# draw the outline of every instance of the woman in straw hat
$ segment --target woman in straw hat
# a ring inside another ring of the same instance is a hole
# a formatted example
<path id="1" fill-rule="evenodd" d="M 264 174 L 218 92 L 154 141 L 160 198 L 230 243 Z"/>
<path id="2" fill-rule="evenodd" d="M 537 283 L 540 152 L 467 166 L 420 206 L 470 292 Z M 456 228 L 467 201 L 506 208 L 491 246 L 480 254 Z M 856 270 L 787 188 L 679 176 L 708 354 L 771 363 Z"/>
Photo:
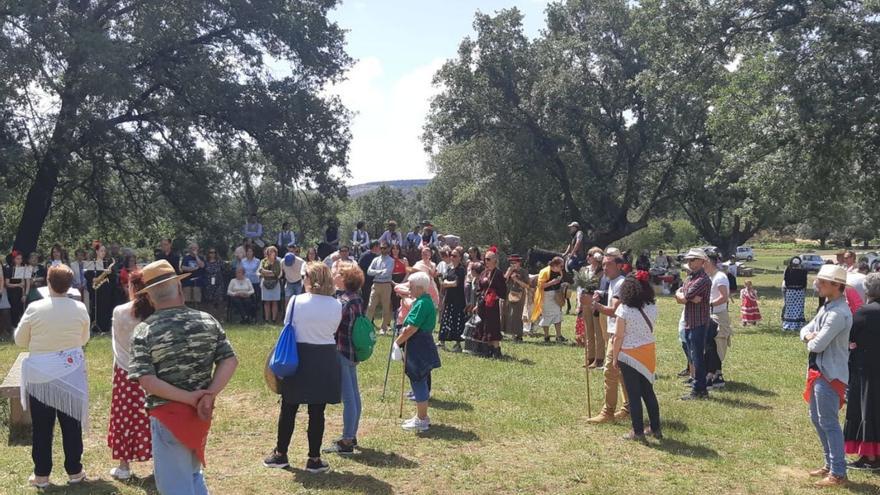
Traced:
<path id="1" fill-rule="evenodd" d="M 847 278 L 846 269 L 833 265 L 823 265 L 817 277 L 817 290 L 827 300 L 813 320 L 800 330 L 801 339 L 805 342 L 809 353 L 807 382 L 804 397 L 809 404 L 811 418 L 823 447 L 825 463 L 823 467 L 810 472 L 811 476 L 822 478 L 816 484 L 823 487 L 842 486 L 847 480 L 844 438 L 838 416 L 844 403 L 849 375 L 849 335 L 852 323 L 852 316 L 844 296 Z"/>

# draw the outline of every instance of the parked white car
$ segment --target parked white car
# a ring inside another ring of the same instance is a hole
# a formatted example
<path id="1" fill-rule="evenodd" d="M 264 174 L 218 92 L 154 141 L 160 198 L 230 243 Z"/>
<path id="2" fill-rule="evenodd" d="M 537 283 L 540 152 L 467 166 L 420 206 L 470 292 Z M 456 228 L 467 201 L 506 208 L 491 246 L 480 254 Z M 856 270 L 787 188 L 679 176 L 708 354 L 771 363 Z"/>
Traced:
<path id="1" fill-rule="evenodd" d="M 736 250 L 736 259 L 739 260 L 754 261 L 754 252 L 752 246 L 739 246 Z"/>

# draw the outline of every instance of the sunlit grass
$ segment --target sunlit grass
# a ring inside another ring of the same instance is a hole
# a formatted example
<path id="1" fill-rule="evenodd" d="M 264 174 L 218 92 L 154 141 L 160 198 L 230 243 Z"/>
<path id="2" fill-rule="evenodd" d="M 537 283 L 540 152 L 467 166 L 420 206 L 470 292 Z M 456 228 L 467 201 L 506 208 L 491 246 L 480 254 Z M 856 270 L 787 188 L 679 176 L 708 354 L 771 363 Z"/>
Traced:
<path id="1" fill-rule="evenodd" d="M 278 329 L 231 326 L 228 332 L 242 363 L 228 390 L 221 396 L 208 450 L 207 479 L 213 494 L 361 493 L 366 494 L 401 493 L 450 494 L 455 493 L 688 494 L 773 493 L 788 494 L 815 493 L 805 472 L 822 464 L 821 451 L 802 398 L 807 353 L 795 337 L 779 331 L 781 266 L 787 252 L 760 251 L 756 265 L 766 270 L 753 279 L 761 292 L 762 325 L 745 330 L 739 327 L 738 302 L 733 305 L 731 316 L 736 332 L 725 370 L 729 386 L 703 402 L 681 402 L 676 399 L 687 391 L 675 375 L 685 364 L 677 336 L 679 309 L 669 297 L 662 298 L 658 331 L 658 390 L 666 440 L 645 446 L 620 441 L 629 424 L 588 426 L 582 349 L 571 346 L 544 345 L 534 340 L 518 345 L 504 342 L 509 361 L 490 361 L 459 354 L 442 353 L 443 367 L 435 373 L 431 431 L 419 436 L 399 430 L 400 363 L 393 363 L 385 400 L 381 399 L 389 337 L 382 338 L 374 357 L 359 368 L 365 414 L 358 434 L 363 453 L 348 458 L 328 457 L 334 471 L 328 475 L 309 475 L 300 470 L 306 459 L 305 414 L 301 414 L 290 454 L 296 469 L 280 472 L 263 468 L 260 460 L 274 445 L 277 399 L 263 385 L 262 368 Z M 105 337 L 91 342 L 87 350 L 92 401 L 92 428 L 87 434 L 85 464 L 92 477 L 103 479 L 73 490 L 59 489 L 56 493 L 154 493 L 149 479 L 124 484 L 111 481 L 106 473 L 112 465 L 105 440 L 111 371 L 110 341 Z M 30 493 L 25 481 L 32 468 L 29 445 L 10 445 L 0 444 L 0 493 Z M 852 492 L 880 494 L 880 479 L 854 471 Z M 341 406 L 329 407 L 325 440 L 334 438 L 341 432 Z M 602 376 L 593 371 L 591 379 L 593 413 L 601 408 Z M 0 370 L 5 370 L 20 350 L 8 343 L 0 346 Z M 56 447 L 54 483 L 63 483 L 60 441 Z M 575 320 L 567 316 L 564 331 L 571 338 Z M 148 475 L 150 465 L 136 465 L 138 475 Z M 814 311 L 815 298 L 808 298 L 808 317 Z M 405 417 L 413 413 L 412 403 L 405 403 Z M 0 433 L 6 435 L 5 416 Z"/>

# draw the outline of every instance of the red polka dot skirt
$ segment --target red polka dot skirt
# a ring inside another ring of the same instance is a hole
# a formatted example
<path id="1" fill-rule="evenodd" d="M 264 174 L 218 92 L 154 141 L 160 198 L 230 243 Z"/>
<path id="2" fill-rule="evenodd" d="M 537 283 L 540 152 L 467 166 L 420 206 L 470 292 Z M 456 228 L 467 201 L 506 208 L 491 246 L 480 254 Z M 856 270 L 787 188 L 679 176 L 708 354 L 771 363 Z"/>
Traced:
<path id="1" fill-rule="evenodd" d="M 122 461 L 146 461 L 152 459 L 151 440 L 151 435 L 148 415 L 145 408 L 145 393 L 137 382 L 129 380 L 126 371 L 114 365 L 111 407 L 109 416 L 108 445 L 112 453 L 112 459 Z"/>

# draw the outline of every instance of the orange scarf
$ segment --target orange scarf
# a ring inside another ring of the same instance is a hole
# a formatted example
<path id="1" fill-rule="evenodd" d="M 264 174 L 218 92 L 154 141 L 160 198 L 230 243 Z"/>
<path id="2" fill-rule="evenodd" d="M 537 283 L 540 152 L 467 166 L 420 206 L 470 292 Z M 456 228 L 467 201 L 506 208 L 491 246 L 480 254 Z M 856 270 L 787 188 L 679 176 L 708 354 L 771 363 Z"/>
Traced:
<path id="1" fill-rule="evenodd" d="M 812 396 L 813 384 L 819 379 L 827 380 L 817 369 L 809 368 L 806 383 L 806 388 L 803 396 L 806 402 L 809 403 Z M 839 408 L 842 408 L 846 401 L 845 398 L 847 386 L 842 382 L 838 380 L 830 381 L 830 384 L 839 397 Z"/>
<path id="2" fill-rule="evenodd" d="M 206 444 L 211 422 L 200 419 L 196 409 L 189 405 L 177 402 L 170 402 L 149 410 L 149 415 L 159 420 L 175 437 L 182 444 L 195 452 L 203 466 L 206 466 L 205 455 Z"/>

